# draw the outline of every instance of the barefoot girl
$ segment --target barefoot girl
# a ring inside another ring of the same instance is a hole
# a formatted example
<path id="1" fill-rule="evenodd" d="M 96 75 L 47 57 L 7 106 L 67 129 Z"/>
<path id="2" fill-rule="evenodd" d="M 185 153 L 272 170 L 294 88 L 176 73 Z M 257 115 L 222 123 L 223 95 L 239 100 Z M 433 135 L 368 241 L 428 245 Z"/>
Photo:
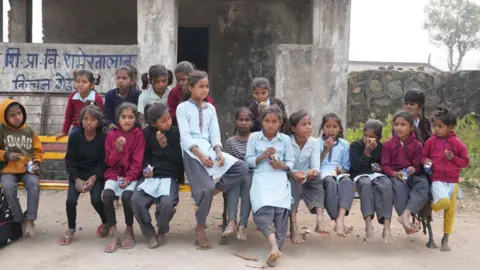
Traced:
<path id="1" fill-rule="evenodd" d="M 325 192 L 325 205 L 328 213 L 331 219 L 335 220 L 335 225 L 334 229 L 339 237 L 344 237 L 353 230 L 351 227 L 346 228 L 344 222 L 344 218 L 348 215 L 354 199 L 354 183 L 347 174 L 350 169 L 349 150 L 349 143 L 343 139 L 343 129 L 341 117 L 334 113 L 329 113 L 323 116 L 320 130 L 321 136 L 320 140 L 321 162 L 321 177 L 323 181 Z"/>
<path id="2" fill-rule="evenodd" d="M 132 197 L 132 208 L 137 221 L 139 224 L 143 234 L 149 241 L 149 248 L 155 248 L 166 244 L 165 238 L 165 234 L 169 232 L 169 224 L 175 211 L 175 208 L 179 201 L 179 179 L 183 179 L 183 166 L 182 151 L 180 145 L 180 134 L 178 128 L 172 125 L 172 121 L 167 106 L 161 103 L 155 103 L 146 110 L 146 116 L 149 126 L 145 128 L 144 133 L 146 144 L 145 152 L 143 161 L 144 175 L 145 179 L 139 184 Z M 152 225 L 149 210 L 154 202 L 156 205 L 155 215 L 158 229 L 157 233 Z"/>
<path id="3" fill-rule="evenodd" d="M 227 192 L 233 187 L 243 182 L 248 172 L 248 166 L 242 161 L 228 154 L 222 152 L 222 148 L 220 132 L 216 111 L 213 105 L 204 101 L 208 94 L 209 90 L 209 83 L 207 73 L 194 70 L 189 76 L 185 86 L 186 100 L 179 105 L 176 112 L 178 124 L 181 136 L 181 144 L 183 152 L 183 160 L 186 173 L 189 180 L 192 191 L 192 196 L 196 205 L 196 218 L 197 222 L 196 231 L 196 236 L 200 249 L 207 249 L 211 248 L 210 244 L 207 238 L 205 230 L 206 219 L 209 213 L 213 198 L 213 196 L 222 191 Z M 221 178 L 216 184 L 213 180 L 218 178 Z"/>
<path id="4" fill-rule="evenodd" d="M 304 110 L 300 110 L 290 116 L 288 125 L 291 131 L 291 140 L 295 157 L 295 166 L 289 174 L 292 188 L 292 194 L 294 201 L 291 212 L 290 219 L 290 235 L 292 243 L 296 244 L 300 244 L 304 242 L 303 238 L 300 234 L 297 223 L 297 212 L 300 200 L 303 199 L 307 207 L 312 214 L 316 214 L 316 226 L 315 231 L 319 233 L 326 233 L 325 225 L 323 220 L 324 202 L 325 201 L 323 184 L 320 178 L 320 146 L 317 139 L 311 136 L 312 132 L 311 119 L 308 113 Z"/>
<path id="5" fill-rule="evenodd" d="M 414 131 L 415 127 L 413 118 L 411 114 L 407 112 L 401 112 L 394 115 L 393 122 L 394 136 L 383 144 L 381 159 L 382 167 L 385 174 L 391 178 L 394 192 L 394 206 L 399 216 L 398 220 L 403 226 L 407 234 L 411 234 L 416 232 L 420 229 L 418 224 L 412 224 L 409 220 L 412 214 L 418 213 L 428 201 L 428 196 L 429 184 L 427 178 L 421 174 L 420 164 L 422 151 L 422 145 L 416 138 Z"/>
<path id="6" fill-rule="evenodd" d="M 253 170 L 253 175 L 252 184 L 250 192 L 254 221 L 260 230 L 268 240 L 271 246 L 271 250 L 267 258 L 267 264 L 274 267 L 277 259 L 281 257 L 281 249 L 285 239 L 288 228 L 288 220 L 292 202 L 291 187 L 286 173 L 294 167 L 295 159 L 290 138 L 286 135 L 278 132 L 282 124 L 283 114 L 281 110 L 277 105 L 265 107 L 260 117 L 263 129 L 261 131 L 252 133 L 248 139 L 245 159 L 248 164 Z"/>
<path id="7" fill-rule="evenodd" d="M 112 243 L 105 248 L 105 252 L 110 253 L 117 251 L 118 248 L 127 249 L 133 248 L 135 244 L 133 229 L 133 222 L 134 216 L 131 207 L 130 201 L 135 187 L 142 174 L 142 164 L 145 148 L 145 140 L 137 117 L 138 113 L 136 106 L 130 103 L 122 103 L 117 110 L 117 126 L 108 132 L 105 143 L 105 148 L 106 162 L 109 167 L 105 173 L 105 186 L 103 196 L 104 205 L 107 222 L 113 237 Z M 124 242 L 121 243 L 120 237 L 116 224 L 116 218 L 114 204 L 115 196 L 121 196 L 125 216 L 126 230 Z"/>
<path id="8" fill-rule="evenodd" d="M 75 91 L 70 94 L 66 107 L 64 124 L 61 132 L 55 136 L 58 138 L 65 136 L 70 132 L 73 133 L 79 130 L 79 118 L 81 110 L 88 105 L 95 104 L 103 111 L 104 104 L 101 96 L 94 91 L 94 86 L 100 83 L 100 75 L 95 75 L 91 72 L 86 70 L 80 70 L 73 73 L 75 82 Z M 71 125 L 72 129 L 70 130 Z"/>
<path id="9" fill-rule="evenodd" d="M 377 120 L 370 119 L 365 124 L 363 131 L 363 139 L 353 142 L 350 147 L 350 160 L 351 164 L 350 175 L 354 179 L 360 198 L 362 214 L 366 225 L 365 231 L 366 231 L 365 241 L 370 242 L 375 242 L 372 220 L 376 213 L 379 223 L 384 225 L 382 236 L 387 244 L 392 242 L 392 237 L 390 228 L 393 208 L 393 192 L 391 180 L 382 173 L 381 162 L 382 145 L 380 142 L 382 135 L 383 124 Z"/>
<path id="10" fill-rule="evenodd" d="M 416 90 L 410 90 L 405 93 L 404 100 L 404 105 L 403 109 L 411 114 L 414 120 L 415 130 L 415 134 L 418 140 L 423 144 L 429 139 L 432 134 L 431 124 L 428 118 L 425 117 L 425 96 L 423 92 Z"/>
<path id="11" fill-rule="evenodd" d="M 102 223 L 97 230 L 97 237 L 105 237 L 109 234 L 109 230 L 104 210 L 104 205 L 102 199 L 102 192 L 104 188 L 104 173 L 107 168 L 105 162 L 105 132 L 106 126 L 103 122 L 103 117 L 101 111 L 95 105 L 89 105 L 82 110 L 79 119 L 80 128 L 79 132 L 74 133 L 69 136 L 68 144 L 65 159 L 66 169 L 69 175 L 69 186 L 66 204 L 66 209 L 68 221 L 68 229 L 60 242 L 60 245 L 70 245 L 76 230 L 76 209 L 77 203 L 80 193 L 90 192 L 91 203 L 98 214 Z"/>
<path id="12" fill-rule="evenodd" d="M 222 235 L 226 236 L 237 231 L 237 223 L 238 203 L 241 197 L 240 221 L 238 226 L 237 239 L 242 240 L 247 240 L 246 230 L 251 209 L 250 196 L 250 192 L 252 173 L 250 170 L 247 176 L 241 184 L 234 187 L 227 193 L 227 203 L 229 224 Z M 251 133 L 251 129 L 253 125 L 254 117 L 250 109 L 244 107 L 240 107 L 235 114 L 236 124 L 234 135 L 226 140 L 225 145 L 225 152 L 240 160 L 245 160 L 245 156 L 248 138 Z"/>
<path id="13" fill-rule="evenodd" d="M 428 173 L 428 163 L 430 168 L 432 183 L 432 191 L 433 199 L 432 210 L 437 211 L 444 210 L 444 235 L 441 242 L 441 251 L 450 251 L 449 240 L 449 236 L 452 231 L 458 188 L 459 178 L 461 170 L 469 165 L 469 158 L 467 149 L 460 139 L 456 135 L 455 131 L 453 131 L 457 121 L 457 116 L 452 112 L 442 107 L 438 107 L 438 111 L 435 114 L 433 120 L 435 135 L 429 139 L 426 143 L 422 153 L 422 161 Z"/>

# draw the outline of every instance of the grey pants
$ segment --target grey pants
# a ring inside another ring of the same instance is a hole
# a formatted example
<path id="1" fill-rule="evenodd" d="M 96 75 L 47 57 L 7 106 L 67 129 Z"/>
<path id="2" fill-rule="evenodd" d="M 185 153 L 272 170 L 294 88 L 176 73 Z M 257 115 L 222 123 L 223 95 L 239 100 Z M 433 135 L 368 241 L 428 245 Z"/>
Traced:
<path id="1" fill-rule="evenodd" d="M 356 182 L 356 186 L 360 197 L 361 206 L 361 210 L 363 217 L 374 216 L 376 212 L 378 221 L 380 224 L 384 224 L 384 219 L 391 220 L 392 216 L 394 195 L 393 197 L 393 189 L 391 181 L 387 176 L 378 177 L 372 180 L 368 177 L 364 176 L 359 178 Z"/>
<path id="2" fill-rule="evenodd" d="M 291 190 L 294 201 L 291 208 L 293 212 L 297 212 L 300 200 L 303 199 L 307 207 L 312 214 L 316 214 L 316 208 L 325 209 L 325 192 L 323 182 L 320 177 L 312 181 L 307 180 L 304 184 L 300 184 L 290 177 L 289 178 L 291 185 Z"/>
<path id="3" fill-rule="evenodd" d="M 255 223 L 259 229 L 264 235 L 266 237 L 273 233 L 275 234 L 277 244 L 280 249 L 282 248 L 287 232 L 288 228 L 288 223 L 290 212 L 288 209 L 270 206 L 263 206 L 253 214 L 253 218 Z"/>
<path id="4" fill-rule="evenodd" d="M 152 236 L 156 235 L 154 227 L 152 225 L 152 220 L 149 211 L 152 204 L 156 204 L 155 217 L 159 233 L 168 233 L 170 228 L 169 224 L 174 214 L 175 208 L 178 204 L 179 200 L 179 184 L 173 179 L 171 178 L 170 195 L 165 195 L 155 198 L 149 195 L 142 190 L 135 190 L 131 198 L 132 210 L 144 236 L 148 238 Z"/>
<path id="5" fill-rule="evenodd" d="M 343 177 L 338 183 L 333 176 L 328 176 L 323 179 L 325 194 L 325 203 L 326 209 L 331 219 L 336 219 L 338 216 L 339 209 L 342 208 L 346 209 L 346 215 L 348 215 L 350 210 L 353 203 L 354 196 L 355 190 L 355 186 L 354 181 L 347 177 Z"/>
<path id="6" fill-rule="evenodd" d="M 189 156 L 188 153 L 184 152 L 183 157 L 184 166 L 191 189 L 192 196 L 198 208 L 196 215 L 197 225 L 205 225 L 207 217 L 210 211 L 214 193 L 214 189 L 220 190 L 226 193 L 232 188 L 237 185 L 240 185 L 248 172 L 248 167 L 246 163 L 240 160 L 237 161 L 221 178 L 216 184 L 207 171 L 199 161 Z"/>
<path id="7" fill-rule="evenodd" d="M 7 174 L 1 175 L 1 181 L 3 188 L 3 192 L 13 214 L 15 222 L 19 222 L 23 221 L 24 217 L 22 209 L 19 201 L 17 195 L 18 182 L 22 181 L 27 191 L 27 207 L 26 220 L 36 220 L 38 211 L 40 192 L 39 179 L 37 175 L 26 173 L 24 174 Z"/>
<path id="8" fill-rule="evenodd" d="M 392 183 L 393 187 L 394 197 L 394 206 L 396 211 L 398 215 L 401 215 L 404 211 L 406 209 L 410 210 L 412 214 L 418 213 L 425 205 L 428 201 L 429 197 L 428 194 L 429 188 L 429 184 L 428 180 L 425 176 L 421 175 L 419 176 L 415 175 L 409 177 L 407 181 L 402 181 L 395 178 L 391 178 Z"/>
<path id="9" fill-rule="evenodd" d="M 250 190 L 252 182 L 252 178 L 253 172 L 249 171 L 243 182 L 239 185 L 237 185 L 230 189 L 227 194 L 227 203 L 228 221 L 236 221 L 238 212 L 238 203 L 241 197 L 240 216 L 239 226 L 247 227 L 251 209 L 250 194 Z"/>

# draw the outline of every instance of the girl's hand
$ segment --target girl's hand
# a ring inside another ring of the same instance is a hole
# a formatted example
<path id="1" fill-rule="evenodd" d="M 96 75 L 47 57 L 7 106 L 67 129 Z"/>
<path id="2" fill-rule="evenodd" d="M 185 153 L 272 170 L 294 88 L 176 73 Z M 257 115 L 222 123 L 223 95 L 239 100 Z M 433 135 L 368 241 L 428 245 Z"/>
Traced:
<path id="1" fill-rule="evenodd" d="M 286 165 L 282 162 L 278 160 L 273 160 L 269 162 L 272 167 L 273 168 L 277 170 L 284 170 L 286 169 Z"/>
<path id="2" fill-rule="evenodd" d="M 304 183 L 307 177 L 303 172 L 299 171 L 300 172 L 296 172 L 292 173 L 293 175 L 294 180 L 298 183 Z"/>
<path id="3" fill-rule="evenodd" d="M 86 192 L 90 191 L 93 187 L 96 180 L 96 176 L 94 175 L 92 176 L 86 181 L 84 185 L 85 185 L 84 188 L 84 192 Z"/>
<path id="4" fill-rule="evenodd" d="M 118 182 L 119 188 L 124 189 L 128 187 L 130 183 L 130 182 L 125 179 L 122 180 L 124 180 L 122 185 L 119 181 L 119 184 Z"/>
<path id="5" fill-rule="evenodd" d="M 415 174 L 415 168 L 411 166 L 407 168 L 407 169 L 409 176 L 411 176 Z"/>
<path id="6" fill-rule="evenodd" d="M 453 159 L 454 155 L 454 153 L 448 150 L 445 150 L 444 155 L 445 153 L 445 158 L 446 156 L 447 160 L 451 161 Z"/>
<path id="7" fill-rule="evenodd" d="M 270 147 L 266 148 L 266 149 L 263 154 L 263 159 L 266 159 L 275 154 L 276 152 L 275 148 L 271 147 Z"/>
<path id="8" fill-rule="evenodd" d="M 208 168 L 212 168 L 214 165 L 214 161 L 210 158 L 212 157 L 206 156 L 202 156 L 200 159 L 201 162 L 204 167 Z"/>
<path id="9" fill-rule="evenodd" d="M 335 142 L 333 138 L 331 137 L 330 137 L 325 140 L 324 141 L 324 151 L 330 151 L 330 149 L 331 149 Z"/>
<path id="10" fill-rule="evenodd" d="M 80 193 L 84 193 L 85 191 L 83 187 L 86 183 L 86 182 L 79 178 L 76 178 L 75 181 L 75 186 L 76 190 Z"/>
<path id="11" fill-rule="evenodd" d="M 150 170 L 145 169 L 143 172 L 143 176 L 146 178 L 152 178 L 153 176 L 153 170 L 154 169 Z"/>
<path id="12" fill-rule="evenodd" d="M 342 167 L 337 167 L 335 171 L 337 175 L 337 176 L 342 174 L 345 172 L 340 168 Z"/>
<path id="13" fill-rule="evenodd" d="M 17 161 L 22 158 L 21 154 L 17 153 L 11 153 L 9 154 L 8 155 L 9 162 L 10 161 L 14 162 Z"/>
<path id="14" fill-rule="evenodd" d="M 157 131 L 156 136 L 156 138 L 159 144 L 162 148 L 164 148 L 168 145 L 166 136 L 159 131 Z"/>
<path id="15" fill-rule="evenodd" d="M 123 146 L 124 146 L 126 141 L 125 137 L 121 136 L 116 139 L 115 144 L 117 152 L 123 152 Z"/>
<path id="16" fill-rule="evenodd" d="M 65 136 L 66 136 L 66 134 L 62 132 L 58 133 L 55 135 L 57 140 Z"/>
<path id="17" fill-rule="evenodd" d="M 225 159 L 222 152 L 220 151 L 218 151 L 217 154 L 217 161 L 218 167 L 223 167 L 225 163 Z"/>
<path id="18" fill-rule="evenodd" d="M 400 171 L 396 171 L 398 172 L 394 172 L 392 176 L 392 177 L 397 179 L 401 181 L 403 181 L 403 173 Z"/>
<path id="19" fill-rule="evenodd" d="M 309 170 L 307 173 L 307 179 L 311 181 L 315 180 L 318 177 L 319 173 L 317 170 Z"/>

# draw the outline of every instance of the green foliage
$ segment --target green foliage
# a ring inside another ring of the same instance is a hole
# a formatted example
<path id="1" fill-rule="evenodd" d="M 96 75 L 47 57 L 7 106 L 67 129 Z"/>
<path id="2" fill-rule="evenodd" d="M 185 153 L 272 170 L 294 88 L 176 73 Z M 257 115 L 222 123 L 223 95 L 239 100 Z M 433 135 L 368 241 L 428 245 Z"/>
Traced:
<path id="1" fill-rule="evenodd" d="M 476 119 L 480 116 L 472 112 L 459 119 L 456 127 L 455 128 L 457 135 L 467 147 L 471 161 L 469 167 L 462 171 L 462 176 L 465 180 L 464 183 L 467 187 L 472 186 L 480 188 L 480 130 Z M 358 128 L 347 128 L 346 133 L 346 139 L 350 142 L 361 139 L 363 136 L 363 129 L 364 125 L 362 122 Z M 389 115 L 384 122 L 384 127 L 382 133 L 383 134 L 382 143 L 392 137 L 392 115 Z"/>
<path id="2" fill-rule="evenodd" d="M 432 42 L 438 46 L 446 46 L 448 53 L 447 63 L 450 71 L 457 71 L 459 68 L 466 53 L 470 50 L 480 47 L 480 6 L 468 0 L 431 0 L 429 4 L 425 7 L 425 16 L 424 27 L 429 33 Z"/>

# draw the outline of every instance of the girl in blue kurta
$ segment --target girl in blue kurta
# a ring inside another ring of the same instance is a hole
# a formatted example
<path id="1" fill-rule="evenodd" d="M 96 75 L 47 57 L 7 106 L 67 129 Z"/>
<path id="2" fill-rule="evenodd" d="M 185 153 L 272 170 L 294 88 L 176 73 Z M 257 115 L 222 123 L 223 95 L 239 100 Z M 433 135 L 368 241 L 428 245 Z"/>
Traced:
<path id="1" fill-rule="evenodd" d="M 260 119 L 263 128 L 262 131 L 252 133 L 249 137 L 247 144 L 245 159 L 247 163 L 253 170 L 253 176 L 250 194 L 254 220 L 259 229 L 268 240 L 271 246 L 271 250 L 267 259 L 268 266 L 274 266 L 277 260 L 281 255 L 280 250 L 284 242 L 288 228 L 288 220 L 292 203 L 291 188 L 290 183 L 287 176 L 287 172 L 293 169 L 295 160 L 290 137 L 279 132 L 283 120 L 282 112 L 276 104 L 263 109 Z"/>
<path id="2" fill-rule="evenodd" d="M 335 220 L 336 224 L 334 229 L 339 237 L 343 237 L 348 233 L 352 231 L 352 228 L 345 228 L 344 221 L 344 217 L 348 215 L 354 199 L 354 183 L 350 178 L 348 174 L 350 168 L 349 151 L 350 147 L 348 141 L 343 139 L 343 129 L 341 117 L 334 113 L 329 113 L 323 116 L 320 130 L 321 136 L 320 140 L 321 162 L 321 177 L 324 183 L 325 195 L 325 207 L 331 219 Z"/>
<path id="3" fill-rule="evenodd" d="M 222 148 L 220 132 L 216 111 L 214 106 L 204 101 L 209 92 L 209 86 L 208 77 L 205 72 L 195 71 L 189 75 L 185 90 L 186 94 L 186 101 L 182 102 L 177 108 L 176 113 L 181 139 L 181 145 L 183 152 L 183 160 L 185 169 L 191 188 L 192 196 L 195 202 L 197 225 L 196 229 L 197 243 L 202 250 L 211 248 L 205 232 L 206 219 L 209 213 L 213 198 L 213 196 L 221 192 L 227 192 L 236 185 L 241 184 L 247 176 L 248 170 L 246 163 L 226 153 L 222 153 Z M 219 178 L 221 178 L 216 184 L 213 180 Z"/>

